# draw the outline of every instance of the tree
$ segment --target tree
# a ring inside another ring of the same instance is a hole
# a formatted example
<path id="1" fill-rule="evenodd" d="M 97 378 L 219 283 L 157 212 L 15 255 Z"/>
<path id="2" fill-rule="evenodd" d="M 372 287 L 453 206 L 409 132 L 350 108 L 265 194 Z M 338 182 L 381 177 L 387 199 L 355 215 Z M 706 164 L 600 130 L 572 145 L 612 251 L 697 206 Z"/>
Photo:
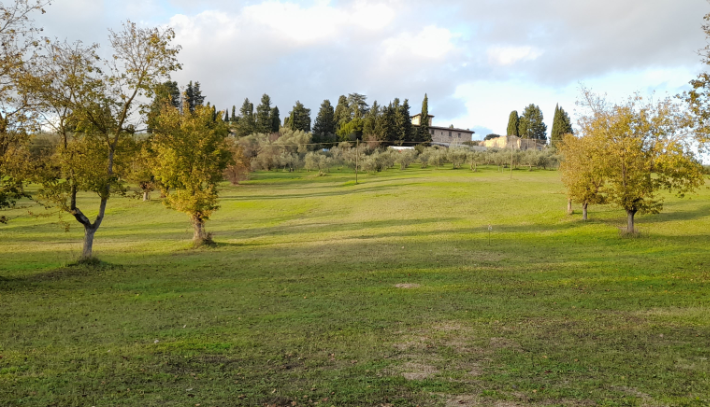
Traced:
<path id="1" fill-rule="evenodd" d="M 426 93 L 423 102 L 422 101 L 421 119 L 419 127 L 417 130 L 417 142 L 431 142 L 432 139 L 429 127 L 428 101 L 428 96 Z"/>
<path id="2" fill-rule="evenodd" d="M 276 133 L 279 131 L 281 122 L 280 116 L 280 112 L 277 106 L 275 106 L 275 107 L 271 109 L 270 115 L 271 125 L 270 133 Z"/>
<path id="3" fill-rule="evenodd" d="M 133 148 L 134 125 L 130 122 L 131 117 L 148 106 L 140 106 L 138 101 L 145 97 L 152 97 L 155 86 L 180 67 L 176 59 L 179 48 L 171 45 L 174 35 L 172 29 L 140 28 L 129 20 L 120 32 L 110 31 L 109 39 L 114 52 L 104 71 L 95 65 L 99 59 L 95 52 L 96 46 L 85 48 L 78 44 L 74 46 L 64 43 L 48 44 L 47 55 L 53 55 L 36 66 L 35 76 L 43 83 L 34 96 L 47 108 L 62 112 L 65 119 L 61 124 L 63 144 L 54 158 L 55 170 L 39 175 L 42 186 L 40 198 L 58 206 L 62 210 L 72 215 L 84 228 L 85 233 L 82 260 L 92 258 L 94 236 L 102 223 L 110 196 L 124 192 L 120 177 L 125 173 Z M 98 214 L 93 222 L 77 206 L 77 191 L 93 192 L 99 196 Z"/>
<path id="4" fill-rule="evenodd" d="M 336 123 L 336 131 L 340 129 L 340 127 L 350 121 L 351 117 L 349 110 L 349 107 L 347 98 L 344 94 L 339 97 L 338 103 L 336 107 L 334 112 Z"/>
<path id="5" fill-rule="evenodd" d="M 496 134 L 489 134 L 484 137 L 484 141 L 490 140 L 492 139 L 501 137 L 500 135 Z"/>
<path id="6" fill-rule="evenodd" d="M 553 145 L 562 141 L 564 134 L 573 134 L 573 130 L 569 116 L 562 108 L 557 105 L 555 109 L 555 112 L 553 120 L 553 124 L 550 136 Z"/>
<path id="7" fill-rule="evenodd" d="M 299 101 L 297 101 L 293 109 L 289 114 L 289 119 L 288 126 L 291 130 L 298 131 L 310 132 L 311 128 L 310 109 L 305 108 L 303 104 Z"/>
<path id="8" fill-rule="evenodd" d="M 49 1 L 39 0 L 11 0 L 8 5 L 0 3 L 0 209 L 14 206 L 17 200 L 30 195 L 24 190 L 24 183 L 30 163 L 27 159 L 27 146 L 30 134 L 39 119 L 34 101 L 27 90 L 37 89 L 37 82 L 25 73 L 39 57 L 34 51 L 40 44 L 35 35 L 42 30 L 35 27 L 30 17 L 34 13 L 45 13 L 43 7 L 49 4 Z M 5 223 L 5 217 L 0 217 L 0 222 Z"/>
<path id="9" fill-rule="evenodd" d="M 271 112 L 272 110 L 270 97 L 266 94 L 264 94 L 261 99 L 261 103 L 257 106 L 256 110 L 255 131 L 258 133 L 262 133 L 267 134 L 272 132 L 273 122 L 272 123 Z"/>
<path id="10" fill-rule="evenodd" d="M 317 143 L 325 143 L 333 140 L 334 136 L 336 133 L 336 125 L 334 109 L 329 100 L 324 100 L 320 108 L 313 127 L 313 141 Z"/>
<path id="11" fill-rule="evenodd" d="M 256 131 L 256 126 L 254 114 L 254 109 L 253 104 L 246 97 L 240 110 L 240 116 L 236 132 L 238 137 L 243 137 L 251 134 Z"/>
<path id="12" fill-rule="evenodd" d="M 204 225 L 214 211 L 219 208 L 217 203 L 218 193 L 217 184 L 222 181 L 223 173 L 232 162 L 232 152 L 226 142 L 229 133 L 226 124 L 221 119 L 213 120 L 213 113 L 209 107 L 197 106 L 191 113 L 187 107 L 181 111 L 167 104 L 158 119 L 153 144 L 156 155 L 154 173 L 164 191 L 166 206 L 189 215 L 194 229 L 193 241 L 198 245 L 211 242 L 210 236 L 206 233 Z"/>
<path id="13" fill-rule="evenodd" d="M 542 112 L 539 107 L 531 103 L 524 111 L 519 121 L 519 136 L 526 139 L 545 140 L 547 139 L 546 134 L 547 127 L 543 120 L 544 120 Z"/>
<path id="14" fill-rule="evenodd" d="M 686 133 L 686 119 L 679 107 L 668 99 L 664 99 L 654 104 L 645 102 L 638 96 L 633 97 L 623 104 L 608 105 L 605 100 L 584 89 L 582 105 L 589 109 L 590 113 L 582 117 L 579 122 L 584 137 L 589 137 L 594 163 L 602 163 L 597 166 L 604 181 L 603 193 L 608 201 L 625 210 L 627 214 L 627 232 L 635 233 L 634 218 L 637 213 L 659 213 L 663 207 L 663 198 L 657 195 L 662 190 L 674 192 L 680 196 L 692 191 L 704 183 L 704 170 L 694 153 L 690 135 Z"/>
<path id="15" fill-rule="evenodd" d="M 154 92 L 153 102 L 151 103 L 146 119 L 148 133 L 152 133 L 155 119 L 159 114 L 162 106 L 166 101 L 176 107 L 180 107 L 180 91 L 177 82 L 171 81 L 166 81 L 166 82 L 156 85 Z"/>
<path id="16" fill-rule="evenodd" d="M 605 171 L 603 157 L 597 146 L 593 137 L 576 137 L 570 133 L 566 133 L 559 147 L 561 153 L 564 157 L 560 167 L 562 174 L 562 180 L 567 189 L 569 199 L 582 205 L 583 211 L 583 220 L 588 220 L 588 205 L 593 204 L 605 204 L 607 199 L 602 191 L 605 183 L 604 172 Z"/>
<path id="17" fill-rule="evenodd" d="M 702 72 L 694 79 L 690 81 L 691 90 L 678 96 L 684 100 L 688 105 L 691 116 L 691 124 L 696 140 L 701 151 L 706 153 L 710 152 L 710 73 L 706 72 Z M 710 43 L 700 52 L 702 58 L 702 62 L 706 65 L 710 65 Z M 705 24 L 701 27 L 705 33 L 706 37 L 710 39 L 710 13 L 704 16 Z"/>
<path id="18" fill-rule="evenodd" d="M 200 82 L 194 82 L 190 81 L 186 89 L 185 94 L 185 99 L 187 102 L 187 106 L 191 112 L 198 106 L 203 106 L 204 104 L 205 97 L 202 95 Z"/>
<path id="19" fill-rule="evenodd" d="M 400 147 L 403 143 L 414 141 L 413 133 L 413 129 L 411 121 L 410 111 L 409 104 L 406 98 L 403 103 L 397 106 L 396 114 L 397 134 L 397 142 Z"/>
<path id="20" fill-rule="evenodd" d="M 509 120 L 507 128 L 507 135 L 511 135 L 520 136 L 520 132 L 519 127 L 520 123 L 520 119 L 516 110 L 515 110 L 510 113 Z"/>
<path id="21" fill-rule="evenodd" d="M 369 107 L 366 102 L 367 96 L 357 93 L 353 93 L 348 95 L 347 101 L 348 105 L 348 112 L 351 119 L 363 118 L 369 109 Z"/>
<path id="22" fill-rule="evenodd" d="M 376 131 L 376 126 L 378 118 L 381 113 L 381 109 L 377 101 L 374 101 L 371 108 L 365 116 L 363 122 L 363 138 L 373 140 L 381 140 L 380 134 L 379 136 Z"/>

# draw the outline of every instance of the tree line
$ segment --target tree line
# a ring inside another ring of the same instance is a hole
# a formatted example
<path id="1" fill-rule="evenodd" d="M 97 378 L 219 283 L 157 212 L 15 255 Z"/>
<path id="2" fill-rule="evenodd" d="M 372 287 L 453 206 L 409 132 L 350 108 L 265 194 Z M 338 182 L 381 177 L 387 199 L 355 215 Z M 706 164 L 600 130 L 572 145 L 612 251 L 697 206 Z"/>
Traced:
<path id="1" fill-rule="evenodd" d="M 540 107 L 534 104 L 530 104 L 524 110 L 521 116 L 516 109 L 510 113 L 507 128 L 507 135 L 512 135 L 527 139 L 533 139 L 543 141 L 547 141 L 547 126 L 544 122 L 544 117 Z M 561 107 L 556 104 L 553 120 L 553 125 L 551 130 L 550 139 L 553 145 L 562 140 L 564 134 L 574 134 L 569 114 Z"/>

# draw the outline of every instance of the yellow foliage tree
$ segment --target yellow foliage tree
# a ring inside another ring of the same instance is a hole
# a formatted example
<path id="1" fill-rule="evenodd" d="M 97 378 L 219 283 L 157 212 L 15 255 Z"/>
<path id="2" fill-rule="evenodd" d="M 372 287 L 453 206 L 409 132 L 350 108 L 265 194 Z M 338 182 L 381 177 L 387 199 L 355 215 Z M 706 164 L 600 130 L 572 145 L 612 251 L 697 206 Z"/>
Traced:
<path id="1" fill-rule="evenodd" d="M 598 190 L 607 201 L 625 210 L 627 214 L 627 233 L 635 233 L 634 218 L 637 213 L 659 213 L 663 208 L 663 197 L 658 194 L 664 190 L 681 196 L 694 190 L 704 183 L 704 170 L 693 149 L 692 138 L 688 131 L 687 118 L 676 103 L 667 98 L 654 103 L 645 101 L 639 96 L 632 97 L 625 103 L 611 105 L 585 88 L 582 103 L 590 112 L 579 120 L 582 138 L 587 139 L 578 146 L 586 161 L 592 164 L 590 174 L 579 183 L 592 191 L 598 188 L 594 185 L 603 182 Z M 563 176 L 573 179 L 577 178 L 569 171 Z M 570 195 L 578 193 L 570 189 Z"/>
<path id="2" fill-rule="evenodd" d="M 582 205 L 583 211 L 583 220 L 588 220 L 588 205 L 593 204 L 606 204 L 606 198 L 602 192 L 604 181 L 602 163 L 598 160 L 602 156 L 591 137 L 576 137 L 572 134 L 565 134 L 559 149 L 564 158 L 560 166 L 562 174 L 562 180 L 567 189 L 569 198 L 573 201 Z"/>
<path id="3" fill-rule="evenodd" d="M 229 132 L 228 125 L 222 121 L 221 114 L 214 115 L 211 107 L 197 106 L 192 113 L 187 106 L 183 106 L 182 111 L 166 103 L 157 119 L 152 141 L 155 154 L 153 172 L 166 197 L 166 206 L 189 215 L 194 228 L 193 239 L 197 245 L 211 242 L 210 236 L 206 233 L 204 225 L 214 211 L 219 209 L 217 184 L 223 180 L 223 172 L 232 162 L 232 154 L 227 143 Z"/>

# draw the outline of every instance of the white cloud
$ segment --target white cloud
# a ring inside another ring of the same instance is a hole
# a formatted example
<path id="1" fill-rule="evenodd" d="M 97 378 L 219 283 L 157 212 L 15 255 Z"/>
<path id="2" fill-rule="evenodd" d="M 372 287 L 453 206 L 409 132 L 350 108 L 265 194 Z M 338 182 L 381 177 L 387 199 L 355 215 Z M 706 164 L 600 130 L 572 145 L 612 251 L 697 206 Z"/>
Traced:
<path id="1" fill-rule="evenodd" d="M 490 64 L 502 66 L 508 66 L 523 61 L 532 61 L 543 55 L 544 51 L 530 46 L 495 46 L 488 48 L 487 52 L 488 60 Z"/>
<path id="2" fill-rule="evenodd" d="M 441 59 L 445 57 L 456 48 L 452 41 L 454 34 L 447 29 L 431 25 L 426 27 L 421 31 L 415 34 L 409 32 L 403 33 L 395 37 L 386 39 L 382 44 L 385 50 L 385 54 L 390 57 L 405 56 L 413 56 L 425 59 Z"/>
<path id="3" fill-rule="evenodd" d="M 380 30 L 387 26 L 394 18 L 395 12 L 390 6 L 383 4 L 374 4 L 359 2 L 348 8 L 339 8 L 331 6 L 328 1 L 320 1 L 307 8 L 295 3 L 270 0 L 259 4 L 245 7 L 241 16 L 244 20 L 261 25 L 278 34 L 285 40 L 301 44 L 309 44 L 317 42 L 326 42 L 334 40 L 350 28 L 370 30 Z"/>

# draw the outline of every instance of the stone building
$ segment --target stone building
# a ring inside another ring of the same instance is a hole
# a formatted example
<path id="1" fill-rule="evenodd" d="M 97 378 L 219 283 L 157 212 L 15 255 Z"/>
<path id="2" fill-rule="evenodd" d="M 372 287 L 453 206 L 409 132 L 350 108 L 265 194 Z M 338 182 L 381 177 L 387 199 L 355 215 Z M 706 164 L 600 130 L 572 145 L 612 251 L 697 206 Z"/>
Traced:
<path id="1" fill-rule="evenodd" d="M 517 136 L 512 135 L 510 136 L 502 136 L 484 141 L 482 145 L 487 148 L 525 150 L 542 150 L 546 145 L 543 141 L 531 139 L 523 139 Z"/>
<path id="2" fill-rule="evenodd" d="M 446 146 L 460 145 L 464 142 L 468 141 L 472 141 L 472 137 L 475 132 L 467 129 L 461 129 L 450 127 L 441 127 L 433 126 L 433 115 L 428 115 L 427 119 L 429 126 L 429 130 L 432 137 L 432 144 Z M 422 115 L 418 114 L 412 117 L 412 124 L 416 129 L 422 124 Z"/>

